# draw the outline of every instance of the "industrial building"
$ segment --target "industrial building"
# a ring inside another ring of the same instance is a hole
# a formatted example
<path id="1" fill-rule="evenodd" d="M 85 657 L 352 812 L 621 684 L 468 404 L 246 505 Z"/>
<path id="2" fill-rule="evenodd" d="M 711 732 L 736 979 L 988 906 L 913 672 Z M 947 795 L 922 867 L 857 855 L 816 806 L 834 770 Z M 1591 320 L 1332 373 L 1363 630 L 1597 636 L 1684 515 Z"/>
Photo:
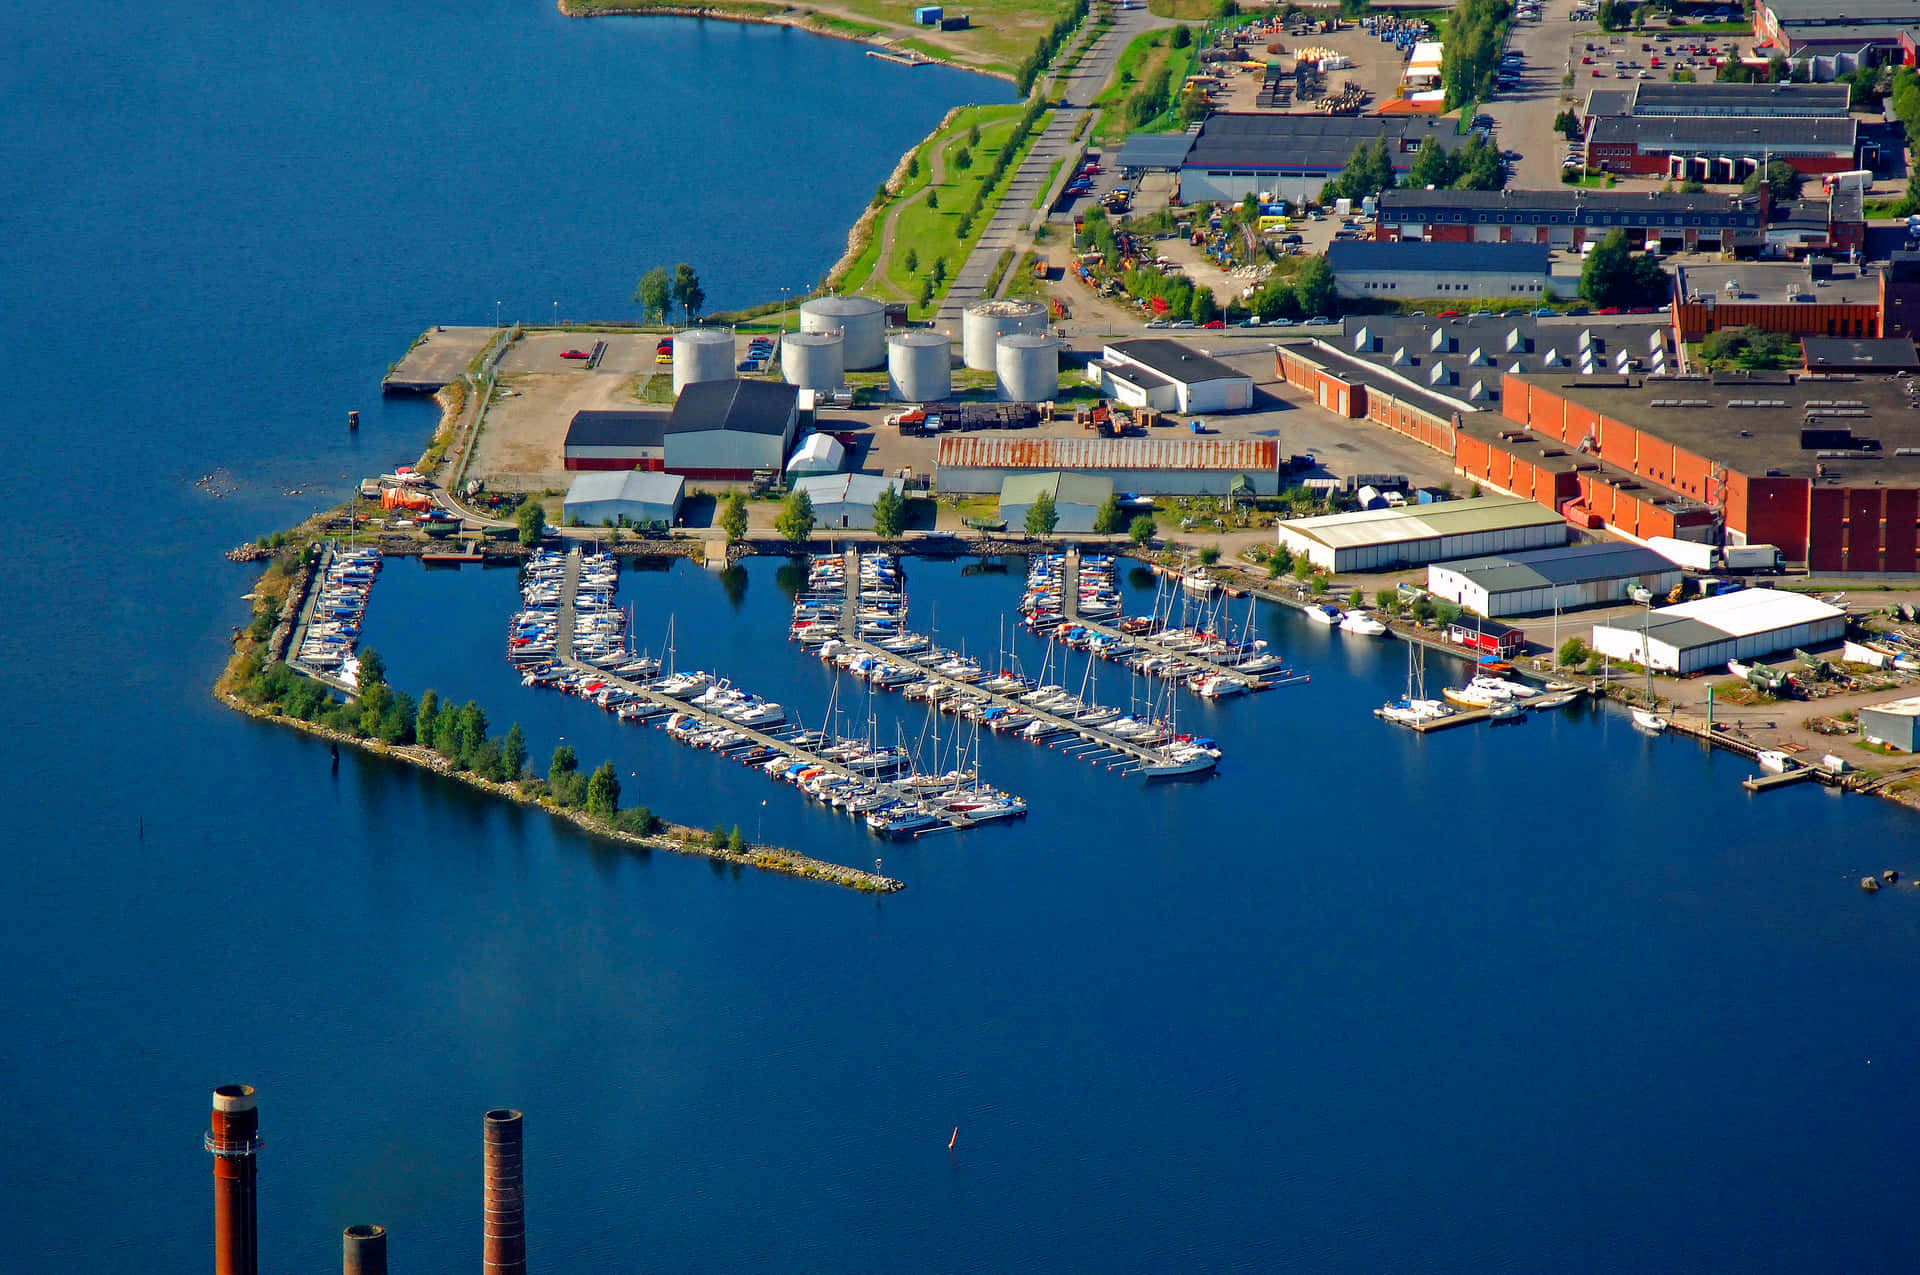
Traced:
<path id="1" fill-rule="evenodd" d="M 1577 189 L 1514 191 L 1415 190 L 1402 188 L 1383 191 L 1379 197 L 1375 238 L 1390 240 L 1443 240 L 1459 242 L 1535 242 L 1575 251 L 1590 240 L 1597 242 L 1616 229 L 1626 229 L 1629 238 L 1659 243 L 1661 251 L 1757 248 L 1765 240 L 1766 212 L 1758 196 L 1701 193 L 1604 191 Z"/>
<path id="2" fill-rule="evenodd" d="M 1629 543 L 1590 543 L 1430 565 L 1427 590 L 1488 618 L 1537 614 L 1623 601 L 1639 588 L 1663 596 L 1684 578 L 1679 567 L 1651 549 Z"/>
<path id="3" fill-rule="evenodd" d="M 1920 349 L 1910 337 L 1875 339 L 1851 339 L 1806 337 L 1801 340 L 1803 368 L 1806 372 L 1835 373 L 1845 372 L 1885 375 L 1920 373 Z"/>
<path id="4" fill-rule="evenodd" d="M 1874 268 L 1811 258 L 1803 262 L 1744 262 L 1678 265 L 1675 269 L 1672 314 L 1675 329 L 1689 342 L 1717 329 L 1750 326 L 1766 332 L 1796 336 L 1875 338 L 1883 335 L 1880 273 Z"/>
<path id="5" fill-rule="evenodd" d="M 563 463 L 566 470 L 659 470 L 665 468 L 665 440 L 671 413 L 666 410 L 592 410 L 575 412 L 563 441 Z"/>
<path id="6" fill-rule="evenodd" d="M 935 484 L 943 494 L 998 495 L 1006 478 L 1038 471 L 1061 471 L 1106 478 L 1118 492 L 1145 495 L 1277 495 L 1280 488 L 1281 456 L 1278 443 L 1270 439 L 1229 439 L 1216 436 L 1155 439 L 1139 438 L 1024 438 L 984 435 L 953 435 L 940 438 Z"/>
<path id="7" fill-rule="evenodd" d="M 751 479 L 756 471 L 781 472 L 794 443 L 798 422 L 798 392 L 792 385 L 761 381 L 738 380 L 688 384 L 676 401 L 667 424 L 664 469 L 694 479 L 741 481 Z"/>
<path id="8" fill-rule="evenodd" d="M 1341 297 L 1399 300 L 1538 299 L 1551 294 L 1550 248 L 1544 244 L 1349 241 L 1332 243 L 1325 255 Z"/>
<path id="9" fill-rule="evenodd" d="M 1278 544 L 1333 573 L 1388 570 L 1445 560 L 1565 545 L 1569 537 L 1568 525 L 1558 514 L 1531 501 L 1514 497 L 1485 498 L 1326 515 L 1283 521 L 1277 526 Z"/>
<path id="10" fill-rule="evenodd" d="M 1406 175 L 1422 143 L 1429 138 L 1449 152 L 1465 143 L 1454 122 L 1423 115 L 1353 115 L 1214 112 L 1194 133 L 1178 136 L 1171 144 L 1152 138 L 1130 138 L 1118 159 L 1122 168 L 1168 167 L 1172 151 L 1184 147 L 1177 162 L 1180 202 L 1191 203 L 1210 200 L 1237 203 L 1252 193 L 1297 202 L 1317 199 L 1325 182 L 1345 169 L 1355 150 L 1383 140 L 1396 177 Z"/>
<path id="11" fill-rule="evenodd" d="M 793 483 L 795 493 L 805 492 L 813 506 L 817 527 L 824 529 L 869 530 L 874 529 L 874 504 L 889 487 L 898 490 L 898 482 L 882 476 L 852 473 L 814 475 L 800 478 Z"/>
<path id="12" fill-rule="evenodd" d="M 1587 167 L 1611 173 L 1738 184 L 1770 162 L 1785 162 L 1801 174 L 1814 175 L 1852 171 L 1860 167 L 1860 146 L 1856 121 L 1844 116 L 1837 118 L 1625 115 L 1587 118 L 1584 128 L 1584 153 Z"/>
<path id="13" fill-rule="evenodd" d="M 1686 674 L 1724 666 L 1728 660 L 1761 658 L 1797 648 L 1811 648 L 1841 640 L 1847 625 L 1843 610 L 1802 594 L 1769 589 L 1748 589 L 1654 610 L 1593 626 L 1591 646 L 1602 655 L 1650 666 L 1656 670 Z"/>
<path id="14" fill-rule="evenodd" d="M 1858 714 L 1861 736 L 1866 742 L 1882 744 L 1909 753 L 1920 751 L 1920 697 L 1911 697 L 1859 709 Z"/>
<path id="15" fill-rule="evenodd" d="M 1905 59 L 1915 46 L 1915 32 L 1920 30 L 1920 6 L 1909 0 L 1757 0 L 1753 11 L 1754 37 L 1759 42 L 1758 53 L 1778 52 L 1794 63 L 1834 63 L 1830 66 L 1815 66 L 1816 71 L 1835 71 Z M 1815 78 L 1832 78 L 1817 73 Z"/>
<path id="16" fill-rule="evenodd" d="M 1251 409 L 1253 397 L 1253 377 L 1173 339 L 1143 339 L 1110 344 L 1103 348 L 1098 370 L 1102 392 L 1131 406 L 1184 414 L 1231 412 Z"/>
<path id="17" fill-rule="evenodd" d="M 1850 91 L 1847 85 L 1794 83 L 1741 83 L 1706 80 L 1695 82 L 1644 80 L 1620 88 L 1610 82 L 1589 92 L 1585 114 L 1586 118 L 1631 117 L 1762 118 L 1846 119 L 1850 112 Z"/>
<path id="18" fill-rule="evenodd" d="M 1607 506 L 1589 508 L 1585 525 L 1612 525 L 1636 537 L 1673 534 L 1657 520 L 1634 522 L 1649 500 L 1687 500 L 1710 521 L 1723 525 L 1727 544 L 1775 544 L 1788 561 L 1805 562 L 1815 572 L 1854 574 L 1920 571 L 1920 420 L 1910 378 L 1856 377 L 1839 380 L 1788 373 L 1718 373 L 1686 378 L 1508 376 L 1501 403 L 1502 414 L 1539 448 L 1560 453 L 1556 461 L 1604 465 L 1620 476 Z M 1575 485 L 1601 496 L 1584 471 Z"/>
<path id="19" fill-rule="evenodd" d="M 1030 506 L 1044 494 L 1052 499 L 1057 519 L 1055 529 L 1057 533 L 1084 534 L 1093 532 L 1097 514 L 1104 503 L 1115 494 L 1112 479 L 1073 473 L 1049 472 L 1009 476 L 1003 481 L 999 498 L 999 515 L 1010 529 L 1023 529 Z"/>
<path id="20" fill-rule="evenodd" d="M 633 471 L 584 473 L 573 481 L 563 500 L 563 520 L 566 524 L 593 526 L 676 522 L 684 499 L 685 479 L 677 474 Z"/>

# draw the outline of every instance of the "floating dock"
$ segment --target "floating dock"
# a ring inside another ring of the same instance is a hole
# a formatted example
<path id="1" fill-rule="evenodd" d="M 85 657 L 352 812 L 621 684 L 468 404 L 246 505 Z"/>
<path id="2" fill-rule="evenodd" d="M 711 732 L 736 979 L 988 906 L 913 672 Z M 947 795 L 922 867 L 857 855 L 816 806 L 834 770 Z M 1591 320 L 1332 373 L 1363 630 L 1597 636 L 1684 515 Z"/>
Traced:
<path id="1" fill-rule="evenodd" d="M 1189 678 L 1198 675 L 1216 675 L 1244 686 L 1250 691 L 1263 690 L 1274 684 L 1256 674 L 1251 674 L 1183 650 L 1161 649 L 1150 639 L 1128 634 L 1117 628 L 1079 615 L 1079 575 L 1080 551 L 1075 547 L 1067 550 L 1062 571 L 1061 614 L 1066 621 L 1107 637 L 1127 643 L 1130 649 L 1149 650 L 1175 663 L 1182 671 L 1166 680 L 1187 684 Z M 1288 681 L 1305 680 L 1289 676 Z"/>
<path id="2" fill-rule="evenodd" d="M 1762 792 L 1815 779 L 1821 776 L 1821 771 L 1816 767 L 1797 766 L 1793 769 L 1779 773 L 1767 773 L 1751 776 L 1742 781 L 1742 787 L 1751 792 Z"/>

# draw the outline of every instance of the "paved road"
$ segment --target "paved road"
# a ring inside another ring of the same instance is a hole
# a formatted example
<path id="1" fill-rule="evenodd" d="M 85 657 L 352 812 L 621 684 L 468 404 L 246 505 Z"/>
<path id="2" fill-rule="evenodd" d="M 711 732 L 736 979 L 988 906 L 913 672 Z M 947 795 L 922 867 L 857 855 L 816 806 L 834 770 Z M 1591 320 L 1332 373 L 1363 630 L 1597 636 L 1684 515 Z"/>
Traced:
<path id="1" fill-rule="evenodd" d="M 1572 90 L 1562 90 L 1561 79 L 1568 69 L 1587 70 L 1569 50 L 1580 46 L 1573 36 L 1583 32 L 1590 38 L 1598 29 L 1592 22 L 1576 24 L 1569 20 L 1569 0 L 1546 0 L 1541 21 L 1516 24 L 1509 39 L 1509 48 L 1525 56 L 1520 93 L 1500 96 L 1482 108 L 1495 122 L 1497 144 L 1522 156 L 1509 175 L 1508 185 L 1515 189 L 1548 190 L 1559 188 L 1560 160 L 1566 152 L 1566 140 L 1553 130 L 1553 120 L 1562 108 L 1566 92 L 1576 94 L 1583 105 L 1588 88 L 1625 82 L 1576 78 Z"/>
<path id="2" fill-rule="evenodd" d="M 1115 23 L 1100 34 L 1073 71 L 1055 81 L 1052 93 L 1060 105 L 1012 178 L 1005 195 L 969 256 L 956 274 L 935 319 L 935 326 L 958 337 L 964 309 L 985 294 L 987 282 L 1002 252 L 1024 242 L 1024 233 L 1038 217 L 1033 205 L 1050 176 L 1055 161 L 1077 151 L 1072 140 L 1082 121 L 1092 113 L 1085 107 L 1107 83 L 1124 48 L 1139 33 L 1171 22 L 1151 15 L 1145 8 L 1115 10 Z"/>

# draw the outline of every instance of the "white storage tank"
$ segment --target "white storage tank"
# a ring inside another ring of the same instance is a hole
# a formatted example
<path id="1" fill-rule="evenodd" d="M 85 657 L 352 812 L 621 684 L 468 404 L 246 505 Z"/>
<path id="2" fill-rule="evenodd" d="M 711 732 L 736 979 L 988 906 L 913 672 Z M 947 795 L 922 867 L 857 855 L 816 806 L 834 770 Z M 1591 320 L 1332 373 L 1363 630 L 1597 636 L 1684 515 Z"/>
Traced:
<path id="1" fill-rule="evenodd" d="M 1017 333 L 1001 337 L 997 343 L 995 361 L 997 397 L 1003 402 L 1042 402 L 1054 400 L 1058 395 L 1059 371 L 1059 342 L 1047 333 Z"/>
<path id="2" fill-rule="evenodd" d="M 996 371 L 996 343 L 1003 336 L 1022 333 L 1045 333 L 1049 326 L 1047 309 L 1038 303 L 1026 300 L 997 299 L 977 302 L 964 311 L 962 329 L 962 349 L 964 366 L 983 371 Z"/>
<path id="3" fill-rule="evenodd" d="M 892 334 L 888 339 L 889 396 L 896 401 L 920 403 L 941 401 L 951 397 L 951 341 L 944 333 L 927 329 L 909 329 Z"/>
<path id="4" fill-rule="evenodd" d="M 730 380 L 736 374 L 735 341 L 731 330 L 718 328 L 691 328 L 675 333 L 672 339 L 672 384 L 675 397 L 679 395 L 684 386 L 691 383 Z"/>
<path id="5" fill-rule="evenodd" d="M 842 389 L 844 368 L 843 356 L 844 340 L 839 331 L 829 333 L 788 333 L 782 336 L 780 356 L 782 377 L 785 382 L 803 389 L 834 391 Z"/>
<path id="6" fill-rule="evenodd" d="M 843 370 L 873 370 L 885 366 L 887 358 L 885 344 L 886 326 L 884 305 L 870 298 L 855 296 L 827 296 L 806 301 L 800 306 L 799 330 L 806 333 L 841 332 L 844 339 Z"/>

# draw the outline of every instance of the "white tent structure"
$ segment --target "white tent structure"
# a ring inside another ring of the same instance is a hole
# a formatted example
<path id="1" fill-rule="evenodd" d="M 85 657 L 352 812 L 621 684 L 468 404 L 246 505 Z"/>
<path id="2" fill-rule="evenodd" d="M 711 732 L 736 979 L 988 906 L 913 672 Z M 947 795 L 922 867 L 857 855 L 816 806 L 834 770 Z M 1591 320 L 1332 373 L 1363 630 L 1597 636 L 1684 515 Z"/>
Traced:
<path id="1" fill-rule="evenodd" d="M 789 475 L 831 474 L 840 472 L 844 468 L 846 453 L 844 446 L 835 438 L 823 433 L 815 432 L 807 435 L 796 448 L 785 468 Z"/>

